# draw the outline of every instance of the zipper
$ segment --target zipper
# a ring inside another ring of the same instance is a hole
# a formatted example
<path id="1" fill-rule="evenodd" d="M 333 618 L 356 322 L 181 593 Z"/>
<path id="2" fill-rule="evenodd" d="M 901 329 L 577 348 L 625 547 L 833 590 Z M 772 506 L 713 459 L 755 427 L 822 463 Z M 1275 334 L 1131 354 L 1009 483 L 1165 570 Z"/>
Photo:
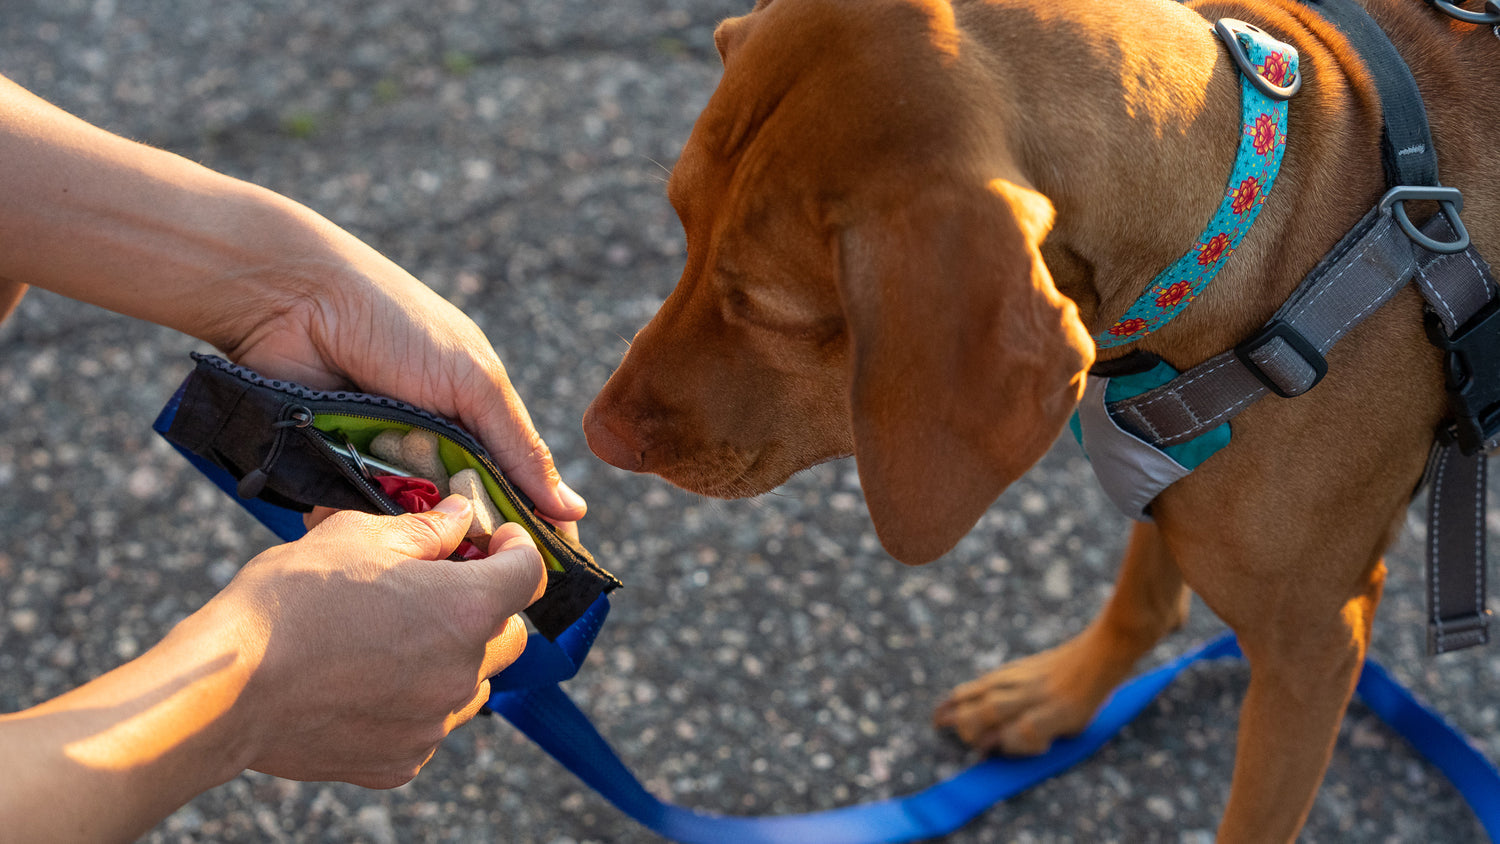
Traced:
<path id="1" fill-rule="evenodd" d="M 428 432 L 466 451 L 488 472 L 512 509 L 530 522 L 524 525 L 538 542 L 566 570 L 569 562 L 591 571 L 618 587 L 620 580 L 568 544 L 542 520 L 532 514 L 533 503 L 511 485 L 478 442 L 466 442 L 467 437 L 458 429 L 440 428 L 428 423 L 423 415 L 404 411 L 396 407 L 387 407 L 381 415 L 351 411 L 347 403 L 326 403 L 313 400 L 299 406 L 314 417 L 321 415 L 399 424 Z M 334 449 L 325 433 L 311 425 L 311 420 L 308 427 L 298 428 L 315 440 L 318 448 L 336 462 L 348 477 L 377 502 L 389 502 L 389 514 L 398 515 L 405 512 L 360 472 L 349 459 Z"/>
<path id="2" fill-rule="evenodd" d="M 263 490 L 270 473 L 283 452 L 287 436 L 294 431 L 298 432 L 321 454 L 339 468 L 341 474 L 361 491 L 370 502 L 386 515 L 400 515 L 407 512 L 398 505 L 350 459 L 335 449 L 326 434 L 313 426 L 317 416 L 313 410 L 301 404 L 289 403 L 283 407 L 277 422 L 273 423 L 276 433 L 271 446 L 260 466 L 243 476 L 237 484 L 237 494 L 242 498 L 254 498 Z"/>
<path id="3" fill-rule="evenodd" d="M 612 588 L 621 586 L 619 579 L 596 563 L 587 552 L 570 544 L 547 523 L 533 514 L 534 503 L 519 490 L 515 489 L 489 456 L 487 451 L 467 432 L 450 421 L 398 400 L 354 391 L 322 391 L 289 382 L 266 378 L 251 370 L 216 356 L 196 353 L 191 355 L 196 363 L 209 366 L 245 383 L 274 392 L 288 399 L 292 408 L 300 408 L 311 414 L 306 423 L 286 426 L 312 438 L 316 448 L 334 462 L 349 479 L 385 512 L 396 516 L 404 512 L 343 455 L 339 454 L 321 432 L 312 426 L 312 416 L 327 415 L 394 423 L 424 430 L 457 446 L 470 454 L 489 474 L 504 498 L 539 544 L 565 571 L 576 565 L 597 576 Z M 273 441 L 274 456 L 279 457 L 278 445 Z M 372 412 L 360 413 L 358 407 L 367 407 Z M 268 453 L 268 464 L 274 464 L 273 454 Z M 263 488 L 265 478 L 257 481 Z"/>
<path id="4" fill-rule="evenodd" d="M 299 428 L 314 447 L 339 468 L 341 473 L 363 493 L 376 506 L 386 515 L 402 515 L 407 512 L 393 501 L 377 483 L 373 482 L 368 476 L 347 457 L 334 448 L 327 434 L 314 427 Z"/>

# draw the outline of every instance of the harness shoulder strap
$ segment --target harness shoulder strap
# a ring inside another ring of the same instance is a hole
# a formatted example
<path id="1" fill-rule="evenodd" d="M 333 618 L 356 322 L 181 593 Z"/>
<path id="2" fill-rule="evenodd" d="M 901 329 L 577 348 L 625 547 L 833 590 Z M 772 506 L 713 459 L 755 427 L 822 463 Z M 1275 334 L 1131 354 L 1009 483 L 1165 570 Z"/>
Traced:
<path id="1" fill-rule="evenodd" d="M 1122 428 L 1159 447 L 1180 444 L 1220 425 L 1268 393 L 1292 398 L 1314 387 L 1326 372 L 1326 351 L 1413 278 L 1429 306 L 1429 335 L 1447 354 L 1447 376 L 1456 422 L 1438 436 L 1426 478 L 1430 483 L 1427 559 L 1430 653 L 1440 653 L 1488 641 L 1488 612 L 1485 608 L 1485 450 L 1500 445 L 1500 301 L 1488 266 L 1473 248 L 1458 216 L 1463 204 L 1459 192 L 1438 183 L 1436 156 L 1419 90 L 1409 69 L 1376 23 L 1353 0 L 1305 0 L 1346 34 L 1375 79 L 1383 114 L 1382 153 L 1389 191 L 1314 269 L 1261 332 L 1160 387 L 1109 405 L 1108 410 Z M 1437 200 L 1442 211 L 1418 229 L 1404 210 L 1407 200 Z"/>

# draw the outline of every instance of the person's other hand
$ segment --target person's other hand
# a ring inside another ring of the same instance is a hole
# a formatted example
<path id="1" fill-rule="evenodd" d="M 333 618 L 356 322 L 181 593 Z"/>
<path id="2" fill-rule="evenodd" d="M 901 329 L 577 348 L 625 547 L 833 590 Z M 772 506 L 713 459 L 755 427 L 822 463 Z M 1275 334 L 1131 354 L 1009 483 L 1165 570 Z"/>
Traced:
<path id="1" fill-rule="evenodd" d="M 341 231 L 348 268 L 317 267 L 310 278 L 284 272 L 266 280 L 269 300 L 255 303 L 263 316 L 242 328 L 239 341 L 225 350 L 232 359 L 270 377 L 281 378 L 324 389 L 349 388 L 391 396 L 458 422 L 483 442 L 500 468 L 534 501 L 537 511 L 576 539 L 576 521 L 586 513 L 585 501 L 559 478 L 550 451 L 536 429 L 492 345 L 473 321 L 414 277 Z"/>
<path id="2" fill-rule="evenodd" d="M 518 613 L 543 593 L 545 578 L 541 558 L 529 536 L 518 525 L 506 524 L 493 537 L 488 558 L 465 562 L 445 560 L 464 537 L 472 507 L 462 496 L 450 496 L 428 513 L 389 517 L 347 511 L 333 514 L 301 540 L 272 548 L 253 559 L 193 620 L 234 631 L 235 649 L 253 668 L 234 707 L 251 738 L 248 768 L 291 779 L 345 781 L 372 788 L 397 787 L 413 778 L 448 732 L 473 717 L 489 697 L 488 678 L 516 660 L 528 635 Z"/>

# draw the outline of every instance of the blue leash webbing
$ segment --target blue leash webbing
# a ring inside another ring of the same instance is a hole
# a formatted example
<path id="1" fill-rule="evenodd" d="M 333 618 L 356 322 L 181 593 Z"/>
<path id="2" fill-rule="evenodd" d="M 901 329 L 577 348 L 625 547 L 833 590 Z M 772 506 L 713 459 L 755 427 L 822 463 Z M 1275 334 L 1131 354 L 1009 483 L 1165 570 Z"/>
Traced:
<path id="1" fill-rule="evenodd" d="M 1184 669 L 1199 661 L 1241 655 L 1232 635 L 1227 633 L 1121 686 L 1080 736 L 1055 742 L 1045 754 L 1024 759 L 987 759 L 946 780 L 910 795 L 827 811 L 795 815 L 747 817 L 700 812 L 666 803 L 648 792 L 558 684 L 576 675 L 609 613 L 609 600 L 602 596 L 554 642 L 533 633 L 520 659 L 492 679 L 488 708 L 506 717 L 515 727 L 627 815 L 666 838 L 689 844 L 882 844 L 932 838 L 955 831 L 994 805 L 1088 758 L 1137 715 Z M 1437 713 L 1420 703 L 1376 662 L 1367 659 L 1356 694 L 1380 718 L 1445 775 L 1461 793 L 1491 840 L 1500 844 L 1500 773 L 1478 748 Z M 305 534 L 300 513 L 236 495 L 233 477 L 209 462 L 178 448 L 192 464 L 285 542 Z M 164 431 L 177 411 L 180 391 L 167 405 L 153 427 Z"/>
<path id="2" fill-rule="evenodd" d="M 1056 742 L 1045 754 L 1030 758 L 984 760 L 948 779 L 909 795 L 821 812 L 776 816 L 746 817 L 701 812 L 667 803 L 648 792 L 559 685 L 580 667 L 609 607 L 602 596 L 576 626 L 555 643 L 533 634 L 522 659 L 493 679 L 490 707 L 621 811 L 663 837 L 686 844 L 890 844 L 938 837 L 959 829 L 990 807 L 1088 758 L 1150 704 L 1183 670 L 1199 661 L 1242 656 L 1230 632 L 1126 683 L 1117 690 L 1082 734 Z M 1381 719 L 1446 776 L 1462 794 L 1492 841 L 1500 841 L 1500 773 L 1478 748 L 1434 711 L 1420 703 L 1376 662 L 1367 659 L 1356 694 Z"/>

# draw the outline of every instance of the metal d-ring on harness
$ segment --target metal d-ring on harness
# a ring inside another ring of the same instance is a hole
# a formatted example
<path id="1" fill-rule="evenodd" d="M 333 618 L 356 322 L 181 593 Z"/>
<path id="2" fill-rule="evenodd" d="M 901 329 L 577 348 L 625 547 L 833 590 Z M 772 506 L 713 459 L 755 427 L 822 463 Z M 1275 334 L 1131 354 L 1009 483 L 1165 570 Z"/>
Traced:
<path id="1" fill-rule="evenodd" d="M 1468 24 L 1493 26 L 1500 23 L 1500 5 L 1494 0 L 1486 0 L 1484 12 L 1474 12 L 1468 11 L 1446 0 L 1428 0 L 1430 5 L 1457 20 Z"/>
<path id="2" fill-rule="evenodd" d="M 1446 352 L 1447 379 L 1454 419 L 1438 435 L 1424 481 L 1430 483 L 1427 555 L 1430 653 L 1439 653 L 1488 642 L 1488 612 L 1485 607 L 1485 452 L 1500 443 L 1500 298 L 1488 267 L 1474 249 L 1460 219 L 1462 196 L 1438 181 L 1436 156 L 1420 94 L 1408 68 L 1375 22 L 1353 0 L 1303 0 L 1340 29 L 1365 59 L 1380 95 L 1383 119 L 1382 155 L 1389 191 L 1313 270 L 1260 333 L 1155 388 L 1103 404 L 1111 425 L 1143 446 L 1159 449 L 1185 445 L 1221 427 L 1233 416 L 1268 393 L 1293 398 L 1316 386 L 1328 368 L 1324 356 L 1335 342 L 1412 280 L 1426 300 L 1429 337 Z M 1406 202 L 1436 201 L 1440 212 L 1419 228 L 1409 217 Z M 1500 12 L 1494 0 L 1487 0 L 1491 13 Z"/>

